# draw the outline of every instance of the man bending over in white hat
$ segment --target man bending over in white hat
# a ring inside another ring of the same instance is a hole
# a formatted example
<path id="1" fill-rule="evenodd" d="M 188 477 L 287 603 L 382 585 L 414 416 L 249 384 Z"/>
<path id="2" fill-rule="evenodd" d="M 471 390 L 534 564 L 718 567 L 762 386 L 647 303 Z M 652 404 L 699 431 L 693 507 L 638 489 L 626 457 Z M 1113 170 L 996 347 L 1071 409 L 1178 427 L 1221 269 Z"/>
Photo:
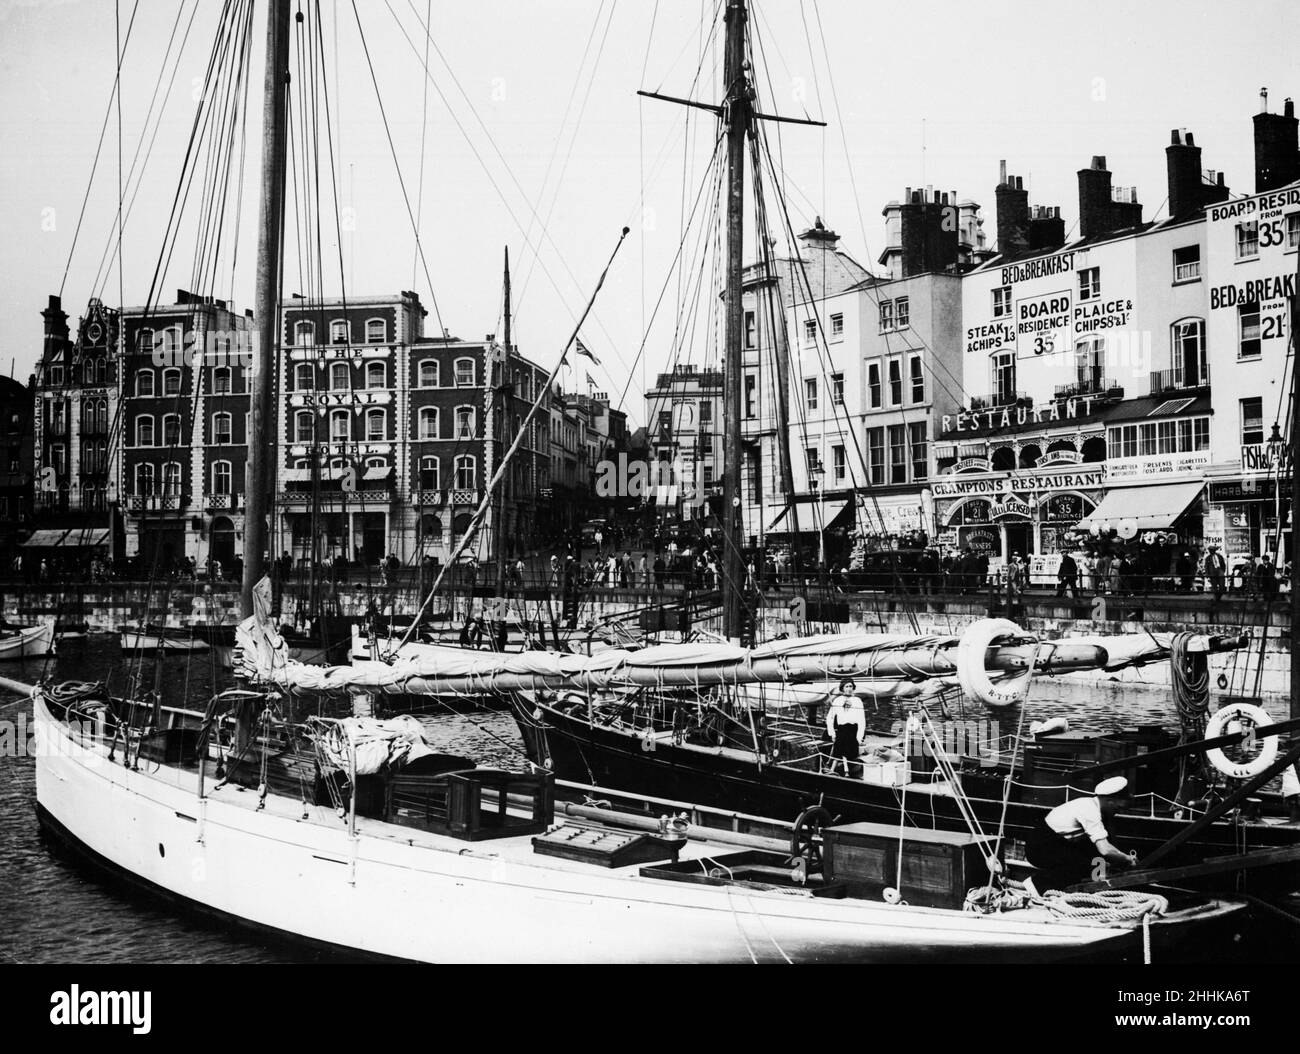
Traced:
<path id="1" fill-rule="evenodd" d="M 1097 857 L 1121 867 L 1134 867 L 1136 858 L 1115 848 L 1109 840 L 1106 823 L 1124 805 L 1127 780 L 1122 777 L 1113 777 L 1098 783 L 1093 796 L 1076 798 L 1049 811 L 1041 825 L 1030 834 L 1026 844 L 1027 859 L 1038 870 L 1026 886 L 1034 895 L 1054 889 L 1061 890 L 1092 877 Z"/>

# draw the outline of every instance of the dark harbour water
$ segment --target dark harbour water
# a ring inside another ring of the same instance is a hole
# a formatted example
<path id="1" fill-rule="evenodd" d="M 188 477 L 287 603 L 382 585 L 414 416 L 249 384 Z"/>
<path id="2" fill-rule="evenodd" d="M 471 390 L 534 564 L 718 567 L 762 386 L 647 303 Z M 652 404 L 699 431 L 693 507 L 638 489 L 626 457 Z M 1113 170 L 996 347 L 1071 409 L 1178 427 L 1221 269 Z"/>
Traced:
<path id="1" fill-rule="evenodd" d="M 27 757 L 0 756 L 0 963 L 296 963 L 331 960 L 297 944 L 272 942 L 182 913 L 107 878 L 65 852 L 41 833 L 35 814 L 34 761 Z M 1177 724 L 1171 705 L 1163 692 L 1072 683 L 1044 681 L 1035 689 L 1034 719 L 1066 715 L 1073 727 L 1098 729 L 1146 724 Z M 463 716 L 443 715 L 423 718 L 438 747 L 508 768 L 522 765 L 522 747 L 510 715 L 479 713 Z M 61 642 L 59 654 L 48 670 L 45 660 L 2 664 L 0 674 L 29 682 L 47 674 L 61 679 L 110 680 L 110 687 L 122 688 L 123 660 L 114 637 L 95 637 Z M 1237 962 L 1300 962 L 1300 927 L 1274 915 L 1251 927 L 1243 946 L 1230 950 Z M 160 678 L 167 695 L 199 708 L 228 675 L 214 669 L 204 656 L 164 658 Z M 0 723 L 31 722 L 31 702 L 0 691 Z M 1003 735 L 1013 731 L 1018 714 L 1000 714 Z M 882 712 L 870 722 L 884 728 L 894 715 Z M 1300 900 L 1293 898 L 1285 907 L 1300 915 Z M 152 682 L 153 663 L 146 660 L 145 680 Z M 1277 702 L 1268 707 L 1279 717 L 1284 704 Z M 951 717 L 981 715 L 971 710 Z"/>

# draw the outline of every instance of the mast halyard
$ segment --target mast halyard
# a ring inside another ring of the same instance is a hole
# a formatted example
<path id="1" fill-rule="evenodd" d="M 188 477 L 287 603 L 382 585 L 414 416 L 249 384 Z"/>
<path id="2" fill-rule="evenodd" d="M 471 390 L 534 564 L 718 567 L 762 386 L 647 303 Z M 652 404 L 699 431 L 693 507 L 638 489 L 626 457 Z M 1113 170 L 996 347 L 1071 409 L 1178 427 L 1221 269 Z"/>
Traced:
<path id="1" fill-rule="evenodd" d="M 253 614 L 253 589 L 264 573 L 263 557 L 267 542 L 267 520 L 274 483 L 272 404 L 275 349 L 278 343 L 280 278 L 283 242 L 283 200 L 285 184 L 290 5 L 289 0 L 269 0 L 267 11 L 267 42 L 264 77 L 263 133 L 258 255 L 255 302 L 258 340 L 253 350 L 253 380 L 248 441 L 250 456 L 247 464 L 244 561 L 240 612 L 245 619 Z"/>
<path id="2" fill-rule="evenodd" d="M 511 284 L 508 245 L 504 249 L 504 268 L 503 343 L 497 389 L 499 438 L 501 451 L 507 450 L 510 431 L 509 420 L 509 395 L 514 392 L 510 384 L 510 366 L 512 333 L 511 316 Z M 497 569 L 496 589 L 498 597 L 505 598 L 506 566 L 503 544 L 505 535 L 504 522 L 510 474 L 502 478 L 494 527 L 493 555 Z"/>
<path id="3" fill-rule="evenodd" d="M 745 145 L 752 121 L 752 95 L 743 51 L 747 13 L 745 0 L 727 0 L 724 75 L 726 90 L 722 114 L 727 127 L 728 176 L 727 181 L 727 252 L 725 310 L 724 407 L 724 453 L 723 508 L 721 520 L 723 585 L 723 631 L 725 638 L 735 642 L 741 635 L 744 573 L 741 551 L 742 533 L 740 501 L 741 483 L 741 450 L 743 227 Z"/>

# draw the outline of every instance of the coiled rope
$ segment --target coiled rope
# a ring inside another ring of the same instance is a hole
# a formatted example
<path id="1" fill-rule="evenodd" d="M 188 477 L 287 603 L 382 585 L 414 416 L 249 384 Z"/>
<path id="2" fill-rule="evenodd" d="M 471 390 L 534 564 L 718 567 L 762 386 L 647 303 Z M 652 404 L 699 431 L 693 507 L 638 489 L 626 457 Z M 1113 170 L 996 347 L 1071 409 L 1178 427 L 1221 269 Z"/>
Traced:
<path id="1" fill-rule="evenodd" d="M 1071 921 L 1101 925 L 1118 925 L 1144 919 L 1147 915 L 1162 916 L 1168 911 L 1168 899 L 1156 894 L 1130 890 L 1104 890 L 1088 893 L 1069 893 L 1057 890 L 1049 890 L 1041 897 L 1043 905 L 1057 917 Z"/>

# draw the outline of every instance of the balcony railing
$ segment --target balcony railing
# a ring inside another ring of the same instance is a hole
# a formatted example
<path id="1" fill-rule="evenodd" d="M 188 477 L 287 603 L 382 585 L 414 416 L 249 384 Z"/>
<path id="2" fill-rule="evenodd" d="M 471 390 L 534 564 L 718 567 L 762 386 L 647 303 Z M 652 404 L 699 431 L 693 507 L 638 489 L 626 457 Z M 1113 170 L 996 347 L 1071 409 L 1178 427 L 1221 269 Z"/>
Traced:
<path id="1" fill-rule="evenodd" d="M 1197 369 L 1188 370 L 1181 366 L 1159 371 L 1152 371 L 1150 375 L 1150 391 L 1153 396 L 1167 392 L 1188 390 L 1206 387 L 1210 384 L 1209 367 L 1206 362 Z"/>
<path id="2" fill-rule="evenodd" d="M 412 506 L 419 507 L 437 507 L 446 503 L 446 492 L 438 489 L 420 489 L 412 492 L 410 497 Z"/>
<path id="3" fill-rule="evenodd" d="M 135 512 L 151 511 L 156 512 L 180 512 L 183 508 L 183 499 L 180 494 L 150 495 L 142 495 L 135 494 L 126 496 L 126 506 L 128 511 Z"/>
<path id="4" fill-rule="evenodd" d="M 983 410 L 1013 406 L 1022 403 L 1026 405 L 1032 405 L 1032 400 L 1028 393 L 1022 392 L 1010 392 L 1008 393 L 996 393 L 984 396 L 972 396 L 970 402 L 970 408 L 972 412 Z"/>
<path id="5" fill-rule="evenodd" d="M 1114 392 L 1122 398 L 1123 390 L 1114 379 L 1102 379 L 1090 378 L 1077 381 L 1071 384 L 1055 386 L 1055 395 L 1057 399 L 1086 395 L 1100 395 Z"/>
<path id="6" fill-rule="evenodd" d="M 204 505 L 209 511 L 230 510 L 237 510 L 245 507 L 245 496 L 241 494 L 226 494 L 206 494 L 204 498 Z"/>

